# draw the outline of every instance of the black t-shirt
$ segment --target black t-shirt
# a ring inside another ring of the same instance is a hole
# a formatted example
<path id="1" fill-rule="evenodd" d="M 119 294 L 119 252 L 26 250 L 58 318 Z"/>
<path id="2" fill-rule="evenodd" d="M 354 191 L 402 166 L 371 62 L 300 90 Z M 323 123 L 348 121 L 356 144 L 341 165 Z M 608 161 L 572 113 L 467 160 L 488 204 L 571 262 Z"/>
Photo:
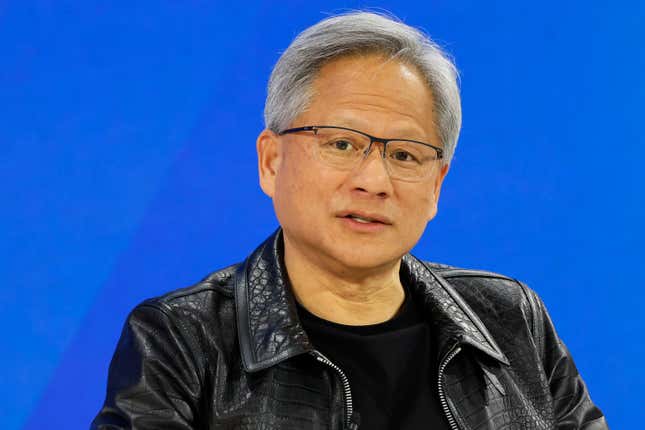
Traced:
<path id="1" fill-rule="evenodd" d="M 365 326 L 351 326 L 334 323 L 315 316 L 298 304 L 298 311 L 303 325 L 313 345 L 344 371 L 349 380 L 354 408 L 360 414 L 361 430 L 434 428 L 438 430 L 450 428 L 438 400 L 435 353 L 431 340 L 431 331 L 420 310 L 406 291 L 406 297 L 399 313 L 392 319 L 383 323 Z"/>

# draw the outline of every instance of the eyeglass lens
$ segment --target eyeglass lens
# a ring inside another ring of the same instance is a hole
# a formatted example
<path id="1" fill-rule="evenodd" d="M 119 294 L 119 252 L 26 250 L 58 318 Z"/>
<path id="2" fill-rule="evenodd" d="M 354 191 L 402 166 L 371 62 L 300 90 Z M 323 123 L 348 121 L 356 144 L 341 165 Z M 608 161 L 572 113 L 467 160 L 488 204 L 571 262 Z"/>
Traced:
<path id="1" fill-rule="evenodd" d="M 423 144 L 406 141 L 393 140 L 386 143 L 380 142 L 371 142 L 370 138 L 362 134 L 348 130 L 331 128 L 319 128 L 314 131 L 317 138 L 316 152 L 321 161 L 333 167 L 345 170 L 351 170 L 373 151 L 379 151 L 384 160 L 391 178 L 406 180 L 420 180 L 426 177 L 432 170 L 438 157 L 436 150 Z"/>

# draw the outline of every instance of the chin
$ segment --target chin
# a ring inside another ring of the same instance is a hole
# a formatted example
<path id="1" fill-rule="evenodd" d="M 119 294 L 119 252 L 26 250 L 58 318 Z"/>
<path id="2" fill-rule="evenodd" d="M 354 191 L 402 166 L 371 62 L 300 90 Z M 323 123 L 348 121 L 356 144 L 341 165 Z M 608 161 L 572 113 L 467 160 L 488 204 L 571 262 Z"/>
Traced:
<path id="1" fill-rule="evenodd" d="M 375 249 L 371 250 L 364 247 L 350 247 L 342 249 L 335 249 L 332 253 L 336 260 L 348 269 L 361 270 L 367 270 L 372 269 L 390 264 L 396 263 L 405 252 L 398 250 L 393 250 Z"/>

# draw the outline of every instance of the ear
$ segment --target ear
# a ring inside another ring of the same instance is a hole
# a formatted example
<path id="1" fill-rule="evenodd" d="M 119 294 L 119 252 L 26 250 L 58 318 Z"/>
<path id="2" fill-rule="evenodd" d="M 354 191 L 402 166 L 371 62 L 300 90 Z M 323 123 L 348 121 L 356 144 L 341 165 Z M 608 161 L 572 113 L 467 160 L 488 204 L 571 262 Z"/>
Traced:
<path id="1" fill-rule="evenodd" d="M 438 202 L 441 190 L 442 184 L 447 174 L 449 169 L 449 165 L 442 165 L 440 170 L 434 179 L 432 186 L 432 203 L 430 206 L 428 216 L 428 221 L 432 220 L 436 215 L 438 207 Z"/>
<path id="2" fill-rule="evenodd" d="M 280 143 L 278 135 L 269 129 L 264 129 L 259 135 L 256 142 L 256 146 L 258 158 L 259 179 L 261 187 L 264 193 L 273 198 L 275 190 L 275 183 L 281 160 L 281 156 Z"/>

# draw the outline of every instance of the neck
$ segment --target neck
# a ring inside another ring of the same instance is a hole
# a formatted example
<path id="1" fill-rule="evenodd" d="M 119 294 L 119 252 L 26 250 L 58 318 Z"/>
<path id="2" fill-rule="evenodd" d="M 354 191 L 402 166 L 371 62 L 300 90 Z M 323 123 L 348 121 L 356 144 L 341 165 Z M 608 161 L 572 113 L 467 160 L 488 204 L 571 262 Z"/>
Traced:
<path id="1" fill-rule="evenodd" d="M 303 254 L 285 237 L 285 264 L 293 291 L 298 302 L 311 313 L 323 319 L 345 325 L 367 325 L 376 324 L 389 320 L 395 316 L 403 303 L 405 295 L 399 276 L 400 260 L 384 267 L 370 270 L 330 270 L 322 265 L 314 263 L 313 259 L 309 259 Z"/>

